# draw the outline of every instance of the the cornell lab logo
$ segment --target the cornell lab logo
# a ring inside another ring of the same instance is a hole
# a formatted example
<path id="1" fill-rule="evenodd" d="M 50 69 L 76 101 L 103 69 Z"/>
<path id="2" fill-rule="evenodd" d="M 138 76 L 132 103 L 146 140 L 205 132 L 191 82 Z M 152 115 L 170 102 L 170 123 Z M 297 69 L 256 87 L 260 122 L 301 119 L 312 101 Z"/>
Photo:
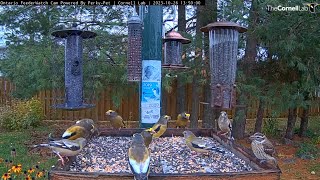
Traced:
<path id="1" fill-rule="evenodd" d="M 267 5 L 267 11 L 270 12 L 279 11 L 277 12 L 284 11 L 301 11 L 299 12 L 303 11 L 308 12 L 308 11 L 312 13 L 320 13 L 320 4 L 318 3 L 303 3 L 304 6 L 297 5 L 293 6 L 285 6 L 279 5 L 277 6 Z"/>
<path id="2" fill-rule="evenodd" d="M 312 13 L 320 13 L 320 4 L 316 3 L 305 3 L 303 4 L 309 7 L 309 11 Z"/>

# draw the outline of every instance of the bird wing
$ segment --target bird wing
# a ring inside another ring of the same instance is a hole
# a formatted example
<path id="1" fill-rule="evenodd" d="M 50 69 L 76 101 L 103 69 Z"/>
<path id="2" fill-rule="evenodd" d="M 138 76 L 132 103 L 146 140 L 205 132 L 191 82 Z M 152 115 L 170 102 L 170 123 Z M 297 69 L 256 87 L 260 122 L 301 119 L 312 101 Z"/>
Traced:
<path id="1" fill-rule="evenodd" d="M 267 139 L 266 139 L 263 144 L 264 151 L 268 154 L 272 156 L 275 154 L 275 149 L 271 142 Z"/>
<path id="2" fill-rule="evenodd" d="M 197 138 L 195 138 L 190 141 L 191 145 L 195 148 L 202 149 L 206 149 L 207 147 L 207 143 L 201 139 Z"/>
<path id="3" fill-rule="evenodd" d="M 148 173 L 149 169 L 150 158 L 148 150 L 145 146 L 144 149 L 143 149 L 135 147 L 131 147 L 130 149 L 129 147 L 129 164 L 131 169 L 134 174 L 139 174 L 144 173 L 142 174 Z"/>
<path id="4" fill-rule="evenodd" d="M 156 132 L 156 133 L 160 131 L 161 125 L 159 124 L 155 124 L 152 128 L 152 130 Z"/>
<path id="5" fill-rule="evenodd" d="M 49 146 L 57 148 L 60 148 L 73 151 L 76 151 L 80 149 L 80 145 L 78 143 L 68 140 L 62 140 L 58 141 L 53 141 L 49 142 Z"/>

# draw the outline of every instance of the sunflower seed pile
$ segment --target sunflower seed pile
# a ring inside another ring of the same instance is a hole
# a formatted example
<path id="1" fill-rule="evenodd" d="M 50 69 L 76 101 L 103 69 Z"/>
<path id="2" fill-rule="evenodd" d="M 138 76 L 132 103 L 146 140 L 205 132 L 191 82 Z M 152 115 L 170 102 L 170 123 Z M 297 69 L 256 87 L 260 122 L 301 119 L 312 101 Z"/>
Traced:
<path id="1" fill-rule="evenodd" d="M 202 138 L 211 146 L 219 147 L 219 152 L 213 152 L 209 154 L 199 154 L 190 150 L 186 145 L 183 137 L 160 137 L 162 138 L 153 139 L 149 149 L 151 153 L 150 173 L 179 173 L 183 174 L 190 173 L 210 173 L 233 172 L 251 171 L 253 170 L 247 163 L 225 148 L 213 138 L 207 137 Z M 128 157 L 127 153 L 131 143 L 131 137 L 119 137 L 101 136 L 91 140 L 78 156 L 77 154 L 76 159 L 70 167 L 70 171 L 91 172 L 122 173 L 132 173 L 128 164 Z"/>

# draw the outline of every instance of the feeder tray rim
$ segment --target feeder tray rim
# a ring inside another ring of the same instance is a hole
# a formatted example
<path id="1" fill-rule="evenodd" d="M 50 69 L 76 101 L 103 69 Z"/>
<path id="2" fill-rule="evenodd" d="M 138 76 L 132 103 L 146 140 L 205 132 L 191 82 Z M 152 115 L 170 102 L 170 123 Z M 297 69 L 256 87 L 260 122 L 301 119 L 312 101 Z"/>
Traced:
<path id="1" fill-rule="evenodd" d="M 128 20 L 127 24 L 142 24 L 142 21 L 138 15 L 132 15 Z"/>
<path id="2" fill-rule="evenodd" d="M 187 44 L 191 43 L 191 40 L 183 37 L 182 35 L 174 30 L 173 30 L 169 32 L 168 32 L 166 36 L 162 39 L 164 43 L 166 42 L 173 41 L 177 41 L 182 43 L 183 44 Z"/>
<path id="3" fill-rule="evenodd" d="M 230 29 L 236 29 L 238 32 L 243 33 L 247 31 L 247 28 L 244 27 L 239 25 L 239 24 L 233 22 L 225 21 L 221 21 L 217 22 L 214 22 L 209 24 L 205 26 L 200 28 L 201 31 L 204 32 L 208 32 L 213 29 L 221 29 L 225 28 Z"/>
<path id="4" fill-rule="evenodd" d="M 63 30 L 57 30 L 52 32 L 51 35 L 56 37 L 59 38 L 64 38 L 68 37 L 72 35 L 80 36 L 84 39 L 88 39 L 96 37 L 98 35 L 94 32 L 90 31 L 86 31 L 74 29 L 67 29 Z"/>
<path id="5" fill-rule="evenodd" d="M 203 177 L 208 176 L 212 176 L 208 179 L 215 179 L 215 177 L 228 176 L 234 176 L 232 177 L 243 176 L 252 179 L 251 176 L 260 175 L 266 175 L 275 176 L 279 177 L 281 172 L 278 166 L 271 169 L 262 167 L 256 163 L 257 159 L 252 156 L 252 153 L 248 153 L 248 150 L 249 149 L 237 144 L 233 144 L 232 146 L 225 147 L 234 153 L 235 151 L 241 154 L 247 159 L 242 159 L 247 161 L 251 164 L 255 165 L 251 167 L 254 169 L 251 171 L 234 172 L 214 173 L 189 173 L 185 174 L 177 173 L 150 173 L 149 177 L 172 177 L 172 179 L 181 179 L 181 177 L 187 177 L 191 178 L 201 176 Z M 52 177 L 54 179 L 55 176 L 71 177 L 80 177 L 78 178 L 88 177 L 98 179 L 98 177 L 110 179 L 110 177 L 115 177 L 115 179 L 119 179 L 122 177 L 132 177 L 132 173 L 118 173 L 96 172 L 88 172 L 70 171 L 68 170 L 69 166 L 72 162 L 71 160 L 64 169 L 61 169 L 57 166 L 49 171 L 49 177 Z M 112 128 L 99 128 L 100 134 L 99 136 L 123 136 L 128 135 L 131 137 L 133 133 L 140 132 L 146 128 L 133 128 L 117 130 Z M 225 145 L 221 143 L 225 140 L 223 136 L 213 135 L 217 132 L 211 128 L 192 128 L 188 129 L 196 134 L 200 133 L 202 137 L 211 137 L 219 142 L 223 145 Z M 166 134 L 165 138 L 166 137 L 171 137 L 171 135 L 179 133 L 180 134 L 184 129 L 168 128 L 164 135 Z M 238 151 L 240 147 L 243 151 Z M 72 156 L 73 160 L 76 158 Z"/>

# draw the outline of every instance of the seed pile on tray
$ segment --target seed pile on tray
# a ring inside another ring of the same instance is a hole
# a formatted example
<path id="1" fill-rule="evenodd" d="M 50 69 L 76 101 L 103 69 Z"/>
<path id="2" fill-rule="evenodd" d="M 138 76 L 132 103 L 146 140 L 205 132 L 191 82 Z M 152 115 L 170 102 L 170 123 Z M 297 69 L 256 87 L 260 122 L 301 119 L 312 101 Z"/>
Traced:
<path id="1" fill-rule="evenodd" d="M 219 146 L 225 153 L 213 152 L 208 155 L 206 154 L 201 154 L 191 151 L 186 145 L 183 137 L 161 137 L 153 140 L 149 147 L 151 159 L 150 166 L 150 173 L 179 173 L 183 174 L 192 173 L 210 173 L 233 172 L 252 171 L 252 168 L 247 163 L 225 148 L 219 143 L 211 137 L 201 137 L 212 146 Z M 91 172 L 122 173 L 132 173 L 128 164 L 128 150 L 131 143 L 131 137 L 119 137 L 101 136 L 91 140 L 76 158 L 75 162 L 70 167 L 70 171 Z"/>

